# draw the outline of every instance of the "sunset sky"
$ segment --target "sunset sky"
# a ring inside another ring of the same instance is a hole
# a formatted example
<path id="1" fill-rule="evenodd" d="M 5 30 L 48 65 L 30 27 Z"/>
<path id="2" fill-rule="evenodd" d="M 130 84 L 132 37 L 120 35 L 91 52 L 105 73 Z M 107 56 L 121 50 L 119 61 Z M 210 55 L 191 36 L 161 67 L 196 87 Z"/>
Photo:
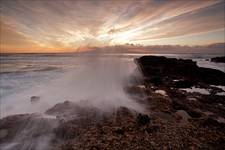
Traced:
<path id="1" fill-rule="evenodd" d="M 225 25 L 224 21 L 225 17 L 224 14 L 225 0 L 111 0 L 22 0 L 0 0 L 0 7 L 1 19 L 0 17 L 1 52 L 68 52 L 87 47 L 98 47 L 128 44 L 155 45 L 203 45 L 215 43 L 220 43 L 225 41 L 224 35 Z"/>

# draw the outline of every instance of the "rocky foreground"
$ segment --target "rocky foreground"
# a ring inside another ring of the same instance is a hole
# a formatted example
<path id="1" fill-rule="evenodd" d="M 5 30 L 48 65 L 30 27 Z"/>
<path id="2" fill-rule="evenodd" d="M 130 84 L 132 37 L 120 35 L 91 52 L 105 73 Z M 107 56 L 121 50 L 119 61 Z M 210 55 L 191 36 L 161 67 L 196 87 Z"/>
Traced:
<path id="1" fill-rule="evenodd" d="M 217 70 L 198 67 L 195 62 L 188 60 L 171 59 L 163 57 L 148 56 L 144 56 L 135 60 L 139 70 L 143 73 L 142 79 L 135 79 L 134 85 L 125 89 L 136 101 L 145 106 L 146 111 L 141 113 L 124 107 L 117 108 L 108 112 L 103 112 L 96 108 L 90 107 L 86 107 L 67 101 L 57 104 L 46 111 L 46 115 L 55 116 L 57 118 L 44 118 L 37 114 L 24 114 L 11 116 L 1 119 L 0 124 L 0 147 L 12 149 L 43 149 L 64 150 L 87 149 L 97 150 L 106 149 L 141 149 L 139 150 L 159 149 L 225 149 L 225 100 L 224 91 L 219 87 L 225 85 L 225 73 Z M 208 94 L 202 94 L 198 92 L 189 92 L 185 89 L 193 87 L 197 89 L 207 89 Z M 38 142 L 42 139 L 42 146 L 37 148 Z"/>

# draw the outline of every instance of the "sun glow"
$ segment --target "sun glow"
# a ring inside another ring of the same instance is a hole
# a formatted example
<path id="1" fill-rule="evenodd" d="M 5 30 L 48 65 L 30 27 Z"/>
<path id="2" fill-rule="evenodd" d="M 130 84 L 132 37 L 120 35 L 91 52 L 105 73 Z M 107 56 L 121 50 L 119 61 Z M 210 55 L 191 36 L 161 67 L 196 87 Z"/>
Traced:
<path id="1" fill-rule="evenodd" d="M 72 51 L 82 47 L 99 47 L 115 45 L 120 45 L 128 43 L 133 44 L 150 45 L 155 43 L 160 44 L 165 44 L 169 45 L 175 43 L 179 45 L 192 45 L 196 43 L 196 40 L 202 43 L 209 44 L 213 42 L 219 42 L 224 41 L 224 34 L 216 31 L 224 31 L 224 8 L 225 4 L 223 0 L 205 1 L 174 1 L 173 3 L 165 1 L 159 2 L 151 0 L 141 1 L 127 0 L 126 2 L 106 0 L 108 1 L 96 1 L 96 4 L 89 0 L 81 1 L 59 1 L 55 2 L 49 1 L 39 1 L 35 2 L 22 0 L 18 1 L 7 0 L 9 1 L 0 1 L 1 6 L 0 10 L 1 14 L 1 22 L 0 20 L 1 30 L 1 52 L 6 50 L 15 51 L 30 52 L 30 49 L 52 51 Z M 205 38 L 203 33 L 210 33 L 211 35 L 206 34 Z M 182 36 L 182 40 L 173 41 L 176 39 L 180 39 Z M 209 40 L 209 37 L 215 38 Z M 193 38 L 189 37 L 194 34 Z"/>

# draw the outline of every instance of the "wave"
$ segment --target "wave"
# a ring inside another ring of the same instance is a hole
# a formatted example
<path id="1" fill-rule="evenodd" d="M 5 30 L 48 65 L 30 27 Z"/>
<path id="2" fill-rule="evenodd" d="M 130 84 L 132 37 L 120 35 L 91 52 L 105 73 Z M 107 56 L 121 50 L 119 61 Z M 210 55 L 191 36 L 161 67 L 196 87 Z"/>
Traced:
<path id="1" fill-rule="evenodd" d="M 34 69 L 36 68 L 33 69 L 30 69 L 30 67 L 24 68 L 21 69 L 23 70 L 9 71 L 2 71 L 1 70 L 0 75 L 3 74 L 22 74 L 30 72 L 40 72 L 49 71 L 58 70 L 61 68 L 57 67 L 49 66 L 47 67 Z"/>

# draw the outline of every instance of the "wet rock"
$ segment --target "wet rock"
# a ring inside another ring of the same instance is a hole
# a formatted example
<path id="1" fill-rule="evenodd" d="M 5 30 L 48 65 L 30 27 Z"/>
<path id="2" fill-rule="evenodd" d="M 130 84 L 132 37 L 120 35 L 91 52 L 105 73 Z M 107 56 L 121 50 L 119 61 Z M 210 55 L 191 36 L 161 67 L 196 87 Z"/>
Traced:
<path id="1" fill-rule="evenodd" d="M 128 92 L 133 95 L 138 95 L 136 94 L 141 95 L 143 95 L 146 89 L 145 86 L 141 85 L 140 86 L 132 87 L 128 87 L 126 88 L 127 92 Z"/>
<path id="2" fill-rule="evenodd" d="M 208 117 L 208 118 L 202 121 L 201 125 L 204 127 L 208 127 L 215 128 L 224 129 L 225 128 L 225 124 L 221 123 L 220 123 L 216 120 L 212 118 Z"/>
<path id="3" fill-rule="evenodd" d="M 139 114 L 137 117 L 137 121 L 138 125 L 145 125 L 150 123 L 150 119 L 148 115 Z"/>
<path id="4" fill-rule="evenodd" d="M 163 96 L 168 96 L 166 92 L 167 91 L 161 90 L 155 90 L 155 93 L 159 94 Z"/>
<path id="5" fill-rule="evenodd" d="M 5 138 L 8 134 L 8 130 L 4 129 L 1 129 L 0 132 L 0 139 L 1 139 Z"/>
<path id="6" fill-rule="evenodd" d="M 65 142 L 65 143 L 61 145 L 59 149 L 62 150 L 76 150 L 73 145 L 75 145 L 71 142 Z"/>
<path id="7" fill-rule="evenodd" d="M 187 60 L 171 58 L 167 58 L 162 56 L 144 56 L 137 59 L 136 58 L 136 62 L 138 66 L 140 71 L 142 72 L 145 77 L 149 78 L 150 82 L 153 79 L 157 79 L 157 77 L 160 82 L 157 84 L 168 86 L 170 86 L 174 79 L 183 79 L 183 81 L 181 82 L 176 83 L 175 86 L 180 87 L 189 87 L 200 82 L 203 83 L 208 84 L 221 85 L 225 85 L 225 73 L 221 71 L 213 69 L 198 67 L 196 63 L 197 62 L 195 62 L 191 60 Z"/>
<path id="8" fill-rule="evenodd" d="M 177 80 L 179 81 L 175 81 L 173 86 L 177 88 L 188 88 L 192 87 L 195 83 L 191 82 L 193 81 L 187 80 Z"/>
<path id="9" fill-rule="evenodd" d="M 225 56 L 221 57 L 217 57 L 211 58 L 211 60 L 212 62 L 225 63 Z"/>
<path id="10" fill-rule="evenodd" d="M 166 121 L 170 122 L 174 121 L 174 119 L 172 115 L 170 113 L 166 112 L 157 112 L 159 113 L 155 113 L 155 115 L 164 121 Z"/>
<path id="11" fill-rule="evenodd" d="M 208 104 L 220 104 L 220 103 L 224 105 L 225 105 L 225 101 L 224 100 L 225 96 L 221 96 L 217 95 L 209 96 L 206 95 L 202 96 L 203 97 L 199 100 L 203 103 Z"/>
<path id="12" fill-rule="evenodd" d="M 153 133 L 156 132 L 160 129 L 160 125 L 152 125 L 147 128 L 146 127 L 146 131 L 149 133 Z"/>
<path id="13" fill-rule="evenodd" d="M 179 110 L 175 113 L 180 116 L 181 116 L 183 121 L 185 122 L 189 121 L 187 120 L 191 118 L 190 116 L 186 111 L 182 110 Z"/>
<path id="14" fill-rule="evenodd" d="M 197 111 L 191 110 L 189 108 L 188 113 L 192 118 L 198 118 L 202 117 L 202 113 Z"/>
<path id="15" fill-rule="evenodd" d="M 195 62 L 194 62 L 190 60 L 183 60 L 172 58 L 168 58 L 161 56 L 143 56 L 137 60 L 138 64 L 139 65 L 142 72 L 147 76 L 162 76 L 166 75 L 167 72 L 169 76 L 170 75 L 172 74 L 176 75 L 180 75 L 185 73 L 189 73 L 189 69 L 197 67 Z M 183 72 L 178 72 L 182 70 Z M 186 67 L 188 68 L 185 68 Z"/>
<path id="16" fill-rule="evenodd" d="M 69 101 L 65 101 L 62 103 L 58 103 L 51 108 L 48 109 L 45 113 L 49 115 L 53 115 L 58 117 L 57 118 L 63 121 L 64 120 L 69 120 L 75 118 L 78 113 L 79 112 L 83 109 L 82 108 L 75 104 Z"/>
<path id="17" fill-rule="evenodd" d="M 62 124 L 54 130 L 55 133 L 58 138 L 66 140 L 67 139 L 72 139 L 78 135 L 77 128 L 76 124 L 73 124 L 69 122 L 67 122 Z"/>
<path id="18" fill-rule="evenodd" d="M 114 132 L 118 134 L 124 134 L 124 132 L 125 132 L 123 128 L 118 127 L 114 129 Z"/>
<path id="19" fill-rule="evenodd" d="M 11 139 L 14 137 L 22 125 L 23 126 L 26 122 L 27 121 L 28 121 L 30 117 L 30 115 L 12 115 L 14 116 L 9 116 L 2 119 L 0 119 L 0 131 L 4 133 L 1 133 L 1 137 L 0 144 L 2 140 L 3 141 Z M 6 133 L 7 131 L 7 135 Z"/>
<path id="20" fill-rule="evenodd" d="M 155 77 L 151 77 L 149 80 L 150 82 L 157 86 L 164 84 L 163 83 L 162 78 L 161 77 L 153 76 Z"/>
<path id="21" fill-rule="evenodd" d="M 40 99 L 40 97 L 38 96 L 31 96 L 30 99 L 31 102 L 34 103 L 39 101 Z"/>
<path id="22" fill-rule="evenodd" d="M 138 85 L 137 87 L 141 89 L 146 89 L 145 85 Z"/>
<path id="23" fill-rule="evenodd" d="M 55 114 L 66 112 L 64 111 L 72 109 L 75 107 L 73 106 L 74 104 L 68 101 L 64 101 L 63 103 L 58 103 L 51 108 L 49 108 L 46 112 L 46 114 L 53 115 L 57 115 Z"/>
<path id="24" fill-rule="evenodd" d="M 193 97 L 189 97 L 188 99 L 189 101 L 193 101 L 193 102 L 197 101 L 197 98 Z"/>
<path id="25" fill-rule="evenodd" d="M 97 146 L 93 146 L 89 149 L 92 150 L 99 150 L 101 149 Z"/>
<path id="26" fill-rule="evenodd" d="M 184 103 L 183 105 L 183 103 L 179 101 L 174 99 L 172 105 L 172 107 L 176 110 L 186 110 L 187 109 L 187 105 L 186 107 Z"/>
<path id="27" fill-rule="evenodd" d="M 63 150 L 86 149 L 159 149 L 165 148 L 170 149 L 223 149 L 224 143 L 225 131 L 223 125 L 223 119 L 220 123 L 218 116 L 224 117 L 224 97 L 212 95 L 202 95 L 194 93 L 183 92 L 176 88 L 190 86 L 190 83 L 208 86 L 206 79 L 199 79 L 204 73 L 202 72 L 214 73 L 214 71 L 203 70 L 196 66 L 196 62 L 173 59 L 169 60 L 166 58 L 153 58 L 154 61 L 144 60 L 143 64 L 145 75 L 142 81 L 133 86 L 129 91 L 136 94 L 140 93 L 144 93 L 147 98 L 143 98 L 143 104 L 145 104 L 147 113 L 151 114 L 151 118 L 145 114 L 140 114 L 125 107 L 116 108 L 107 115 L 99 110 L 88 106 L 86 104 L 80 105 L 67 101 L 58 104 L 47 110 L 47 114 L 55 115 L 60 117 L 65 116 L 67 117 L 76 114 L 76 117 L 63 121 L 59 120 L 59 125 L 53 129 L 54 137 L 53 141 L 55 145 L 52 149 Z M 39 129 L 40 120 L 33 120 L 30 116 L 26 116 L 8 117 L 10 118 L 0 120 L 0 138 L 7 139 L 13 139 L 18 130 L 25 126 L 27 129 L 31 127 L 26 124 L 38 124 L 37 132 L 28 137 L 35 141 L 36 137 L 40 137 L 53 128 L 46 128 L 45 123 Z M 167 96 L 163 96 L 156 94 L 163 91 L 154 92 L 159 89 L 162 89 L 166 91 Z M 207 116 L 202 113 L 206 110 L 214 114 Z M 189 121 L 181 125 L 182 120 Z M 209 81 L 213 77 L 209 75 Z M 200 73 L 195 76 L 194 73 Z M 146 69 L 150 69 L 149 73 Z M 3 140 L 0 140 L 1 145 Z"/>
<path id="28" fill-rule="evenodd" d="M 57 124 L 54 120 L 43 118 L 42 119 L 40 115 L 34 114 L 26 114 L 22 115 L 15 115 L 6 117 L 0 120 L 0 137 L 1 135 L 0 142 L 0 147 L 6 143 L 5 148 L 8 146 L 13 146 L 9 149 L 35 149 L 38 145 L 39 147 L 38 143 L 40 139 L 43 139 L 42 142 L 51 138 L 53 129 L 56 125 Z M 43 144 L 43 149 L 47 149 L 48 145 Z M 16 146 L 11 144 L 16 143 Z"/>
<path id="29" fill-rule="evenodd" d="M 118 122 L 122 122 L 126 120 L 130 120 L 133 119 L 134 115 L 132 114 L 135 112 L 131 112 L 133 111 L 125 107 L 120 107 L 113 113 L 115 113 L 114 116 L 115 114 L 114 118 L 115 116 L 115 121 Z"/>

